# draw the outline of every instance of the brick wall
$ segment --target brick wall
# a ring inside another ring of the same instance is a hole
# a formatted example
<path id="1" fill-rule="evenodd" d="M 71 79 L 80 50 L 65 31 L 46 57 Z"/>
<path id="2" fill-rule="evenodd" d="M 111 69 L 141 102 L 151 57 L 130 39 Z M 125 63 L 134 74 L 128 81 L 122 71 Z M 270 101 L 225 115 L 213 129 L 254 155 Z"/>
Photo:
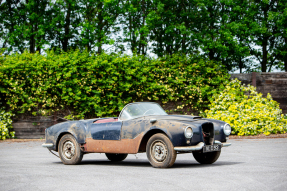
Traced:
<path id="1" fill-rule="evenodd" d="M 257 91 L 263 94 L 264 97 L 266 97 L 267 93 L 270 93 L 273 99 L 278 102 L 280 103 L 280 109 L 281 107 L 283 113 L 287 113 L 287 72 L 269 73 L 261 72 L 263 73 L 238 74 L 231 74 L 231 79 L 237 78 L 245 84 L 248 84 L 256 86 Z"/>

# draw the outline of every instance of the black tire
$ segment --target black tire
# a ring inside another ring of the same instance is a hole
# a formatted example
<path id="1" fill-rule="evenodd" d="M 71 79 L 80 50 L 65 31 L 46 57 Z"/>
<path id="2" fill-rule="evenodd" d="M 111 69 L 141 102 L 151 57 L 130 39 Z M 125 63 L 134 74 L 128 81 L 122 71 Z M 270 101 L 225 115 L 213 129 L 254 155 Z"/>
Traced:
<path id="1" fill-rule="evenodd" d="M 216 162 L 220 155 L 221 151 L 216 151 L 214 152 L 201 153 L 199 152 L 193 152 L 193 157 L 194 155 L 195 160 L 201 164 L 211 164 L 215 162 Z"/>
<path id="2" fill-rule="evenodd" d="M 174 163 L 176 159 L 177 154 L 175 150 L 174 149 L 173 145 L 170 140 L 166 135 L 160 133 L 156 134 L 155 134 L 148 140 L 146 148 L 147 157 L 151 165 L 156 168 L 166 168 L 171 167 Z"/>
<path id="3" fill-rule="evenodd" d="M 122 161 L 129 155 L 127 154 L 113 154 L 105 153 L 106 157 L 111 161 L 116 162 Z"/>
<path id="4" fill-rule="evenodd" d="M 62 162 L 66 165 L 72 165 L 79 164 L 81 161 L 83 157 L 83 153 L 80 148 L 80 147 L 75 138 L 75 137 L 70 134 L 65 134 L 61 139 L 58 146 L 59 155 Z"/>

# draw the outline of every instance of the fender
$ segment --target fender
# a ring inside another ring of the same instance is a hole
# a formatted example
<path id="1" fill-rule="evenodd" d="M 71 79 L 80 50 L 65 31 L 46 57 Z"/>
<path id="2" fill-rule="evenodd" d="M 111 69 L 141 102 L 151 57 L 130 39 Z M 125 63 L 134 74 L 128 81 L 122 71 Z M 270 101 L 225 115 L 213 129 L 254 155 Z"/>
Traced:
<path id="1" fill-rule="evenodd" d="M 53 145 L 54 146 L 49 149 L 53 150 L 57 150 L 57 144 L 62 136 L 64 134 L 69 133 L 73 135 L 76 139 L 79 144 L 81 144 L 85 143 L 86 135 L 86 127 L 84 123 L 80 121 L 67 121 L 69 122 L 65 122 L 54 125 L 46 129 L 46 143 L 52 143 Z"/>

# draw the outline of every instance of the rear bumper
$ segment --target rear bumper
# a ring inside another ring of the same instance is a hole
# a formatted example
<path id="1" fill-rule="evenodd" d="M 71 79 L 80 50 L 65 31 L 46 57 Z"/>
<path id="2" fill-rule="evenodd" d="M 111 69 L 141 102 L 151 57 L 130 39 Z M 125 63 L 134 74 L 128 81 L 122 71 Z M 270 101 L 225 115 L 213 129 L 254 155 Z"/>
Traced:
<path id="1" fill-rule="evenodd" d="M 174 147 L 174 150 L 179 151 L 189 152 L 192 151 L 197 151 L 203 149 L 203 147 L 206 145 L 202 142 L 198 143 L 197 145 L 193 146 L 186 146 L 178 147 Z M 213 143 L 217 144 L 221 144 L 223 148 L 224 147 L 231 146 L 231 143 L 216 141 Z"/>

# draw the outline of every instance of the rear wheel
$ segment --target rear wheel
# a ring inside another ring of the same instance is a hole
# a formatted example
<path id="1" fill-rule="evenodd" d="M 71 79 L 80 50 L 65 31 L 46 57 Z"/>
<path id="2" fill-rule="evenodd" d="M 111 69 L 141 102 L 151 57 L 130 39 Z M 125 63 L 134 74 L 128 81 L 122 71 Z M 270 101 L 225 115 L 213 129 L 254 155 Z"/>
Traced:
<path id="1" fill-rule="evenodd" d="M 221 151 L 217 151 L 213 152 L 209 152 L 205 153 L 193 152 L 193 155 L 196 161 L 202 164 L 211 164 L 215 162 L 216 162 L 220 155 Z"/>
<path id="2" fill-rule="evenodd" d="M 105 153 L 107 158 L 111 161 L 116 162 L 122 161 L 129 155 L 127 154 L 113 154 Z"/>
<path id="3" fill-rule="evenodd" d="M 151 165 L 156 168 L 166 168 L 171 167 L 174 163 L 176 159 L 177 154 L 175 150 L 174 149 L 173 145 L 167 136 L 163 134 L 159 133 L 154 135 L 148 140 L 146 148 L 147 157 Z"/>
<path id="4" fill-rule="evenodd" d="M 80 163 L 83 157 L 83 153 L 81 150 L 79 145 L 74 137 L 70 134 L 65 134 L 61 139 L 58 146 L 59 155 L 62 162 L 67 165 L 72 165 Z"/>

